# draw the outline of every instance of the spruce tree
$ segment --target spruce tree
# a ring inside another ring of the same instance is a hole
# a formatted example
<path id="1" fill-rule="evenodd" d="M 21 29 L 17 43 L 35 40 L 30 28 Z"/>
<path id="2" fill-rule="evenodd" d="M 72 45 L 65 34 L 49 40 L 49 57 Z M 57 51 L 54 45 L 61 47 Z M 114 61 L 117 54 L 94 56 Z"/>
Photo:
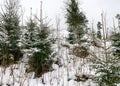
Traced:
<path id="1" fill-rule="evenodd" d="M 113 50 L 113 54 L 115 57 L 119 57 L 120 59 L 120 32 L 118 32 L 112 35 L 112 42 Z"/>
<path id="2" fill-rule="evenodd" d="M 8 49 L 8 53 L 13 55 L 14 57 L 14 59 L 15 61 L 19 59 L 22 55 L 22 54 L 18 45 L 19 41 L 20 26 L 19 25 L 20 20 L 19 19 L 19 13 L 18 15 L 19 9 L 20 4 L 19 6 L 19 0 L 6 0 L 4 6 L 3 10 L 4 9 L 0 16 L 1 16 L 2 20 L 2 26 L 7 32 L 8 37 L 7 41 L 7 45 L 6 45 Z"/>
<path id="3" fill-rule="evenodd" d="M 104 30 L 102 32 L 102 39 L 99 40 L 101 44 L 98 48 L 98 46 L 94 46 L 95 49 L 91 52 L 92 57 L 91 55 L 90 59 L 93 63 L 92 66 L 95 72 L 95 75 L 92 77 L 94 81 L 99 85 L 97 86 L 115 86 L 120 83 L 120 70 L 119 72 L 120 68 L 120 60 L 118 56 L 112 55 L 114 53 L 110 51 L 112 51 L 112 46 L 111 44 L 110 46 L 112 40 L 109 39 L 111 39 L 111 35 L 110 38 L 107 33 L 107 28 L 103 26 L 106 24 L 104 20 L 103 19 L 103 15 L 102 17 L 102 28 L 100 29 Z M 96 39 L 98 39 L 100 38 L 96 36 Z M 108 43 L 109 45 L 107 45 Z"/>
<path id="4" fill-rule="evenodd" d="M 87 21 L 86 17 L 82 11 L 80 11 L 78 6 L 80 5 L 78 4 L 77 0 L 69 0 L 69 2 L 67 4 L 66 10 L 67 14 L 66 12 L 66 17 L 67 21 L 66 22 L 68 25 L 69 36 L 67 40 L 70 41 L 68 42 L 72 44 L 79 43 L 82 41 L 81 39 L 85 33 L 85 29 L 86 27 Z"/>
<path id="5" fill-rule="evenodd" d="M 49 27 L 48 29 L 47 25 L 43 24 L 41 28 L 38 27 L 36 22 L 33 20 L 31 18 L 29 22 L 28 20 L 27 26 L 28 30 L 27 28 L 28 31 L 27 32 L 26 39 L 25 37 L 27 47 L 25 48 L 29 49 L 33 49 L 31 50 L 33 51 L 31 56 L 30 57 L 28 62 L 29 64 L 29 69 L 27 71 L 29 72 L 34 71 L 35 73 L 35 77 L 39 77 L 44 73 L 52 69 L 52 64 L 53 60 L 52 57 L 53 59 L 52 52 L 53 52 L 51 48 L 51 43 L 52 45 L 51 39 L 49 37 L 50 33 L 49 32 Z"/>
<path id="6" fill-rule="evenodd" d="M 66 19 L 66 23 L 68 24 L 68 29 L 69 35 L 67 39 L 67 40 L 69 43 L 75 45 L 73 44 L 77 44 L 79 46 L 74 46 L 73 53 L 74 55 L 78 57 L 83 58 L 87 57 L 89 55 L 87 49 L 88 51 L 87 43 L 86 43 L 87 41 L 84 37 L 87 32 L 86 29 L 87 31 L 87 22 L 88 22 L 86 18 L 86 17 L 82 11 L 80 11 L 79 6 L 79 4 L 77 0 L 69 0 L 66 7 L 66 17 L 65 15 Z"/>

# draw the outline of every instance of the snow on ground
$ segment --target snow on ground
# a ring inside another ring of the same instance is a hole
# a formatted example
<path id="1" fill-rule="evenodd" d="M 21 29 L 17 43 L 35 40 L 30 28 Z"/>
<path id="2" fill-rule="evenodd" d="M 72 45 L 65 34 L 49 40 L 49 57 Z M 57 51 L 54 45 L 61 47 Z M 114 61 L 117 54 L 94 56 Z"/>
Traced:
<path id="1" fill-rule="evenodd" d="M 68 49 L 61 47 L 59 50 L 59 56 L 61 57 L 59 57 L 61 61 L 61 65 L 59 68 L 59 65 L 55 64 L 53 64 L 53 68 L 54 70 L 50 72 L 44 74 L 42 77 L 38 78 L 34 78 L 34 73 L 29 73 L 29 74 L 25 72 L 27 66 L 26 61 L 27 63 L 27 55 L 24 55 L 24 57 L 19 64 L 18 64 L 10 65 L 12 66 L 6 68 L 0 67 L 0 82 L 2 86 L 95 86 L 91 80 L 88 80 L 84 82 L 79 82 L 75 81 L 76 77 L 75 75 L 77 75 L 88 74 L 92 72 L 90 71 L 89 70 L 89 64 L 85 64 L 88 63 L 86 60 L 75 57 L 74 59 L 72 55 L 68 55 Z"/>
<path id="2" fill-rule="evenodd" d="M 53 64 L 53 68 L 54 70 L 50 72 L 46 73 L 39 78 L 34 78 L 34 73 L 26 73 L 25 71 L 27 66 L 28 56 L 30 55 L 25 54 L 23 59 L 17 64 L 11 65 L 11 66 L 6 68 L 0 67 L 0 86 L 98 86 L 90 79 L 83 81 L 77 81 L 77 77 L 75 76 L 89 75 L 93 75 L 94 73 L 94 71 L 91 71 L 91 69 L 89 65 L 91 65 L 91 63 L 86 59 L 79 58 L 74 56 L 70 55 L 69 54 L 68 48 L 64 47 L 61 45 L 58 46 L 57 44 L 65 43 L 66 32 L 62 31 L 64 32 L 59 32 L 64 34 L 61 35 L 65 36 L 61 39 L 59 39 L 59 42 L 61 43 L 56 43 L 53 47 L 57 53 L 57 58 L 59 58 L 60 62 L 61 65 L 55 64 Z M 118 86 L 120 86 L 119 84 Z"/>
<path id="3" fill-rule="evenodd" d="M 41 77 L 39 78 L 35 78 L 34 80 L 34 73 L 28 73 L 30 74 L 25 73 L 25 65 L 27 64 L 23 63 L 18 64 L 20 65 L 16 64 L 18 65 L 14 65 L 5 69 L 1 67 L 0 70 L 0 79 L 2 86 L 9 86 L 7 85 L 14 86 L 87 86 L 91 85 L 92 86 L 96 86 L 90 81 L 92 80 L 89 80 L 85 82 L 79 82 L 79 83 L 75 81 L 74 82 L 75 76 L 74 76 L 76 72 L 74 69 L 70 68 L 72 70 L 69 70 L 69 77 L 67 76 L 68 72 L 66 71 L 68 71 L 66 67 L 63 67 L 65 66 L 59 68 L 58 65 L 54 64 L 53 66 L 55 69 L 54 71 L 46 73 Z M 68 78 L 72 79 L 68 81 Z M 13 68 L 13 72 L 12 74 L 12 70 Z"/>

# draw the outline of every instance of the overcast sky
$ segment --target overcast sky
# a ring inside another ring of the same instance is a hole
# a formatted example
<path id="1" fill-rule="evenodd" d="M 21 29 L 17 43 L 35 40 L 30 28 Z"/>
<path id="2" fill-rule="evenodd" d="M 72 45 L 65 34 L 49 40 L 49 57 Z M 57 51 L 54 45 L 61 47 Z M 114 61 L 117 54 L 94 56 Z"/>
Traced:
<path id="1" fill-rule="evenodd" d="M 120 13 L 120 0 L 79 0 L 81 10 L 85 13 L 89 21 L 89 23 L 94 22 L 94 23 L 100 20 L 102 11 L 104 11 L 105 12 L 107 16 L 108 24 L 112 24 L 112 19 L 116 17 L 114 16 L 118 13 Z M 43 17 L 48 16 L 49 19 L 51 19 L 51 25 L 52 23 L 55 24 L 55 20 L 56 16 L 58 16 L 62 19 L 61 20 L 63 24 L 65 20 L 64 21 L 65 9 L 65 2 L 68 0 L 42 0 L 43 2 Z M 40 4 L 40 0 L 19 0 L 21 1 L 21 5 L 22 5 L 25 12 L 24 14 L 25 18 L 30 15 L 30 9 L 32 6 L 33 12 L 33 14 L 37 14 L 39 15 Z M 3 1 L 5 0 L 0 0 L 0 2 Z"/>

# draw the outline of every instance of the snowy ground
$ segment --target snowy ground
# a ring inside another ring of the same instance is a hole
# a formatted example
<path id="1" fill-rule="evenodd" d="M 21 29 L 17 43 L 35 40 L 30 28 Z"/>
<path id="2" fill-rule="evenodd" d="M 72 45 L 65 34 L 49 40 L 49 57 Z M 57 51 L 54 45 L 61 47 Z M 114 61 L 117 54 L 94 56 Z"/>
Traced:
<path id="1" fill-rule="evenodd" d="M 50 72 L 44 74 L 42 77 L 38 78 L 34 78 L 34 73 L 25 73 L 25 70 L 27 66 L 26 61 L 27 63 L 27 55 L 24 55 L 24 57 L 19 64 L 10 65 L 12 66 L 6 68 L 0 67 L 0 84 L 3 86 L 96 86 L 90 79 L 86 81 L 82 82 L 84 81 L 77 82 L 79 81 L 75 81 L 76 79 L 76 75 L 82 76 L 80 75 L 84 74 L 87 75 L 91 73 L 92 74 L 92 72 L 90 70 L 89 66 L 89 62 L 87 62 L 87 60 L 82 59 L 75 57 L 71 56 L 73 55 L 68 55 L 68 49 L 64 48 L 60 46 L 61 48 L 59 49 L 59 54 L 58 54 L 60 62 L 61 65 L 53 64 L 53 68 L 54 70 Z M 55 45 L 54 47 L 59 47 L 56 45 Z M 56 48 L 57 52 L 58 50 L 57 48 Z"/>
<path id="2" fill-rule="evenodd" d="M 54 64 L 54 66 L 55 70 L 51 72 L 45 73 L 42 77 L 38 78 L 35 78 L 34 80 L 34 73 L 30 73 L 30 74 L 25 73 L 25 63 L 21 63 L 18 65 L 14 65 L 5 69 L 1 67 L 0 70 L 0 79 L 2 86 L 96 86 L 90 81 L 92 80 L 89 80 L 85 82 L 76 82 L 75 79 L 74 81 L 76 72 L 72 67 L 67 69 L 66 67 L 60 67 L 59 69 L 58 65 Z M 67 80 L 70 79 L 69 81 Z"/>
<path id="3" fill-rule="evenodd" d="M 53 68 L 54 70 L 50 72 L 46 73 L 39 78 L 34 78 L 34 73 L 29 73 L 29 74 L 25 72 L 27 65 L 27 63 L 26 65 L 28 57 L 26 53 L 24 57 L 19 64 L 10 65 L 12 66 L 6 68 L 0 67 L 0 86 L 98 86 L 90 79 L 83 81 L 79 81 L 75 80 L 78 78 L 75 76 L 82 76 L 83 74 L 86 75 L 90 75 L 94 74 L 93 70 L 92 72 L 90 66 L 88 65 L 92 64 L 86 59 L 79 58 L 71 55 L 69 55 L 68 49 L 65 47 L 59 46 L 56 44 L 60 44 L 65 42 L 64 39 L 66 36 L 66 31 L 65 33 L 61 32 L 61 34 L 64 37 L 59 40 L 60 42 L 61 43 L 56 43 L 53 48 L 58 52 L 57 54 L 57 58 L 59 58 L 60 64 L 61 65 L 55 64 L 53 64 Z M 119 84 L 118 86 L 120 86 Z"/>

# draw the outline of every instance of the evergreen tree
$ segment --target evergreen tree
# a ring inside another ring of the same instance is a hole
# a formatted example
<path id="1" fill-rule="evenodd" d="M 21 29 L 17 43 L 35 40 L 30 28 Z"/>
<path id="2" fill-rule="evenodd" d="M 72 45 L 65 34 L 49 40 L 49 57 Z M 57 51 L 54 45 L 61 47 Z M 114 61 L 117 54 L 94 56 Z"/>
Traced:
<path id="1" fill-rule="evenodd" d="M 31 56 L 30 57 L 28 62 L 30 67 L 28 70 L 28 72 L 33 71 L 35 72 L 35 77 L 39 77 L 44 73 L 48 71 L 52 68 L 52 61 L 53 63 L 52 56 L 53 58 L 52 52 L 53 52 L 51 48 L 51 43 L 52 43 L 49 37 L 49 27 L 48 29 L 47 25 L 42 25 L 41 29 L 40 27 L 39 29 L 37 25 L 33 20 L 30 20 L 27 24 L 28 32 L 28 36 L 26 41 L 27 43 L 27 47 L 28 49 L 32 49 L 34 50 Z"/>
<path id="2" fill-rule="evenodd" d="M 113 54 L 115 57 L 119 57 L 120 59 L 120 33 L 119 32 L 112 35 L 112 42 L 113 50 Z"/>
<path id="3" fill-rule="evenodd" d="M 86 18 L 86 17 L 82 11 L 80 11 L 78 5 L 79 7 L 78 1 L 76 0 L 69 0 L 68 4 L 67 2 L 66 11 L 66 22 L 68 25 L 68 29 L 69 35 L 67 39 L 70 44 L 76 44 L 79 46 L 74 46 L 73 53 L 74 55 L 78 57 L 83 58 L 87 57 L 89 55 L 87 50 L 88 50 L 87 43 L 86 43 L 87 41 L 84 37 L 87 32 L 87 22 L 88 22 Z"/>
<path id="4" fill-rule="evenodd" d="M 120 59 L 120 14 L 117 14 L 116 17 L 118 20 L 118 28 L 116 28 L 116 29 L 113 33 L 111 37 L 112 41 L 113 50 L 113 54 L 115 57 L 119 57 Z"/>
<path id="5" fill-rule="evenodd" d="M 98 86 L 116 86 L 119 82 L 120 84 L 120 70 L 119 72 L 120 68 L 120 60 L 118 56 L 113 56 L 112 53 L 114 52 L 111 52 L 112 48 L 111 45 L 107 45 L 109 42 L 109 44 L 112 42 L 107 39 L 109 39 L 108 36 L 107 31 L 106 33 L 107 29 L 107 28 L 104 27 L 105 23 L 104 20 L 102 23 L 102 28 L 103 32 L 102 37 L 104 38 L 100 40 L 101 44 L 102 45 L 98 47 L 96 46 L 95 45 L 95 50 L 92 50 L 94 51 L 90 54 L 92 55 L 90 58 L 93 63 L 93 65 L 92 66 L 95 72 L 95 76 L 94 74 L 93 79 L 97 84 L 98 82 Z M 97 54 L 96 52 L 97 49 Z M 103 19 L 103 15 L 102 18 Z"/>
<path id="6" fill-rule="evenodd" d="M 76 0 L 69 0 L 68 4 L 67 2 L 66 12 L 67 10 L 66 17 L 67 21 L 66 21 L 68 25 L 69 36 L 67 40 L 70 41 L 68 42 L 72 44 L 79 43 L 81 42 L 81 39 L 85 33 L 85 30 L 87 22 L 86 16 L 84 15 L 82 11 L 79 10 L 78 3 Z"/>
<path id="7" fill-rule="evenodd" d="M 6 45 L 8 49 L 8 53 L 13 55 L 14 57 L 15 62 L 17 60 L 21 57 L 22 54 L 18 45 L 19 41 L 19 34 L 20 30 L 19 21 L 20 23 L 19 18 L 19 13 L 18 15 L 19 7 L 19 0 L 6 0 L 4 5 L 4 9 L 2 13 L 1 14 L 2 22 L 2 26 L 7 32 L 8 37 L 7 44 L 8 45 Z"/>

